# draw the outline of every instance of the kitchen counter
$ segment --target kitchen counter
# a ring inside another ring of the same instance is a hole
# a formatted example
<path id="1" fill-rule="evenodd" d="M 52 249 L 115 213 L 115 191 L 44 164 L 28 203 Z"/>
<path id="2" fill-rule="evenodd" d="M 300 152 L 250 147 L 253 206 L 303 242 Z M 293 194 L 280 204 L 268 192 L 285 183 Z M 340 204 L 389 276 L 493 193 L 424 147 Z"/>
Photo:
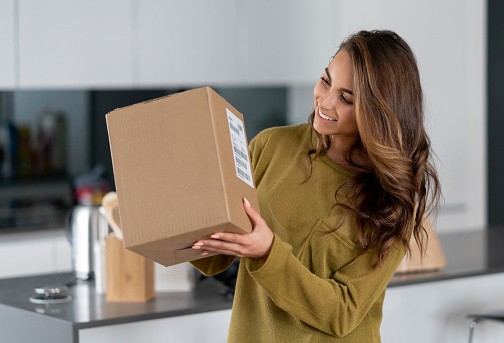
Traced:
<path id="1" fill-rule="evenodd" d="M 191 292 L 158 293 L 153 301 L 142 303 L 115 303 L 107 302 L 104 295 L 96 294 L 93 281 L 82 281 L 70 288 L 71 301 L 61 304 L 43 305 L 31 303 L 28 298 L 34 294 L 33 287 L 70 282 L 73 277 L 71 273 L 62 273 L 0 280 L 0 329 L 2 342 L 19 342 L 30 339 L 40 342 L 79 342 L 79 330 L 106 326 L 210 312 L 231 309 L 232 301 L 224 295 L 226 289 L 224 285 L 212 278 L 207 278 L 197 282 L 195 289 Z M 504 245 L 504 228 L 494 228 L 484 231 L 447 234 L 439 236 L 447 261 L 447 266 L 441 271 L 395 275 L 388 287 L 397 287 L 499 273 L 504 273 L 504 255 L 501 250 Z M 12 336 L 5 336 L 8 331 Z"/>
<path id="2" fill-rule="evenodd" d="M 502 227 L 492 227 L 485 230 L 455 233 L 450 233 L 439 235 L 439 239 L 446 259 L 447 264 L 442 270 L 426 272 L 400 274 L 396 274 L 391 280 L 388 286 L 393 287 L 429 282 L 442 281 L 464 277 L 478 276 L 504 272 L 504 226 Z"/>
<path id="3" fill-rule="evenodd" d="M 139 302 L 123 303 L 107 302 L 104 294 L 95 294 L 95 285 L 93 281 L 79 281 L 76 285 L 69 287 L 70 301 L 58 304 L 35 304 L 29 301 L 29 297 L 35 295 L 34 287 L 66 283 L 73 280 L 73 273 L 59 273 L 61 274 L 42 275 L 0 280 L 0 342 L 22 342 L 18 336 L 28 334 L 34 339 L 29 341 L 46 342 L 40 338 L 46 337 L 48 342 L 78 342 L 78 330 L 95 327 L 127 323 L 213 311 L 231 308 L 232 300 L 225 296 L 226 287 L 212 278 L 206 278 L 198 282 L 194 292 L 158 292 L 154 300 L 147 302 Z M 4 334 L 9 331 L 12 335 L 11 340 L 7 339 Z M 50 326 L 51 330 L 46 329 Z"/>

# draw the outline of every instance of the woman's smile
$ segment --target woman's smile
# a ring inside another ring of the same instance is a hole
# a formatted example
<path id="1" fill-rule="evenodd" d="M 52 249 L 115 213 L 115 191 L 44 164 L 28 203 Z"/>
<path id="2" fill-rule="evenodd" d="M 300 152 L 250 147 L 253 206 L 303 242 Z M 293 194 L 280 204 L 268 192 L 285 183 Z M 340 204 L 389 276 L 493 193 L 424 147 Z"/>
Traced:
<path id="1" fill-rule="evenodd" d="M 333 118 L 332 118 L 322 113 L 322 112 L 319 108 L 318 110 L 318 115 L 323 119 L 328 121 L 332 121 L 333 122 L 338 120 Z"/>

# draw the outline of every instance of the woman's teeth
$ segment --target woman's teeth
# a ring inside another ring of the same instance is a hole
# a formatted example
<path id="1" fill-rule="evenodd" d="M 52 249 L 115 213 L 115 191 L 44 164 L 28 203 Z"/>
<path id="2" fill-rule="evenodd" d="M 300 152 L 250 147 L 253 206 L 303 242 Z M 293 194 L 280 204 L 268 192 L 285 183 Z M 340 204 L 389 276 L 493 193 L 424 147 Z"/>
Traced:
<path id="1" fill-rule="evenodd" d="M 321 118 L 326 119 L 324 120 L 336 121 L 336 119 L 334 119 L 321 113 L 320 109 L 319 111 L 319 114 Z"/>

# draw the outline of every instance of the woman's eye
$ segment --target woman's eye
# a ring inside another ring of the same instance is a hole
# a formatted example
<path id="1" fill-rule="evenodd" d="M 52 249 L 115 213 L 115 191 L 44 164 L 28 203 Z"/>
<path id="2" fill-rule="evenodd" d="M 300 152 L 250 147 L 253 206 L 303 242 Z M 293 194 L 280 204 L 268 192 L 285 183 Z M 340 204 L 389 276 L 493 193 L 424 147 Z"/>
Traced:
<path id="1" fill-rule="evenodd" d="M 340 96 L 344 103 L 345 102 L 346 104 L 353 105 L 353 102 L 349 101 L 343 94 Z"/>
<path id="2" fill-rule="evenodd" d="M 327 87 L 330 87 L 330 83 L 329 82 L 325 77 L 321 77 L 321 80 L 323 84 Z"/>

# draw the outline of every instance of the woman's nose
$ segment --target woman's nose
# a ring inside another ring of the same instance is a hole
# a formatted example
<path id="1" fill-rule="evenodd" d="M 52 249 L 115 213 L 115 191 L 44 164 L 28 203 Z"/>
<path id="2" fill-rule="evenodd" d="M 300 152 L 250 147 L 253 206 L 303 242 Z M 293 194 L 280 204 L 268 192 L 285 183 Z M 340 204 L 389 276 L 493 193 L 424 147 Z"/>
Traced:
<path id="1" fill-rule="evenodd" d="M 326 92 L 326 93 L 322 95 L 317 99 L 317 103 L 320 108 L 327 110 L 332 110 L 335 108 L 336 100 L 334 95 L 332 93 L 334 92 Z"/>

